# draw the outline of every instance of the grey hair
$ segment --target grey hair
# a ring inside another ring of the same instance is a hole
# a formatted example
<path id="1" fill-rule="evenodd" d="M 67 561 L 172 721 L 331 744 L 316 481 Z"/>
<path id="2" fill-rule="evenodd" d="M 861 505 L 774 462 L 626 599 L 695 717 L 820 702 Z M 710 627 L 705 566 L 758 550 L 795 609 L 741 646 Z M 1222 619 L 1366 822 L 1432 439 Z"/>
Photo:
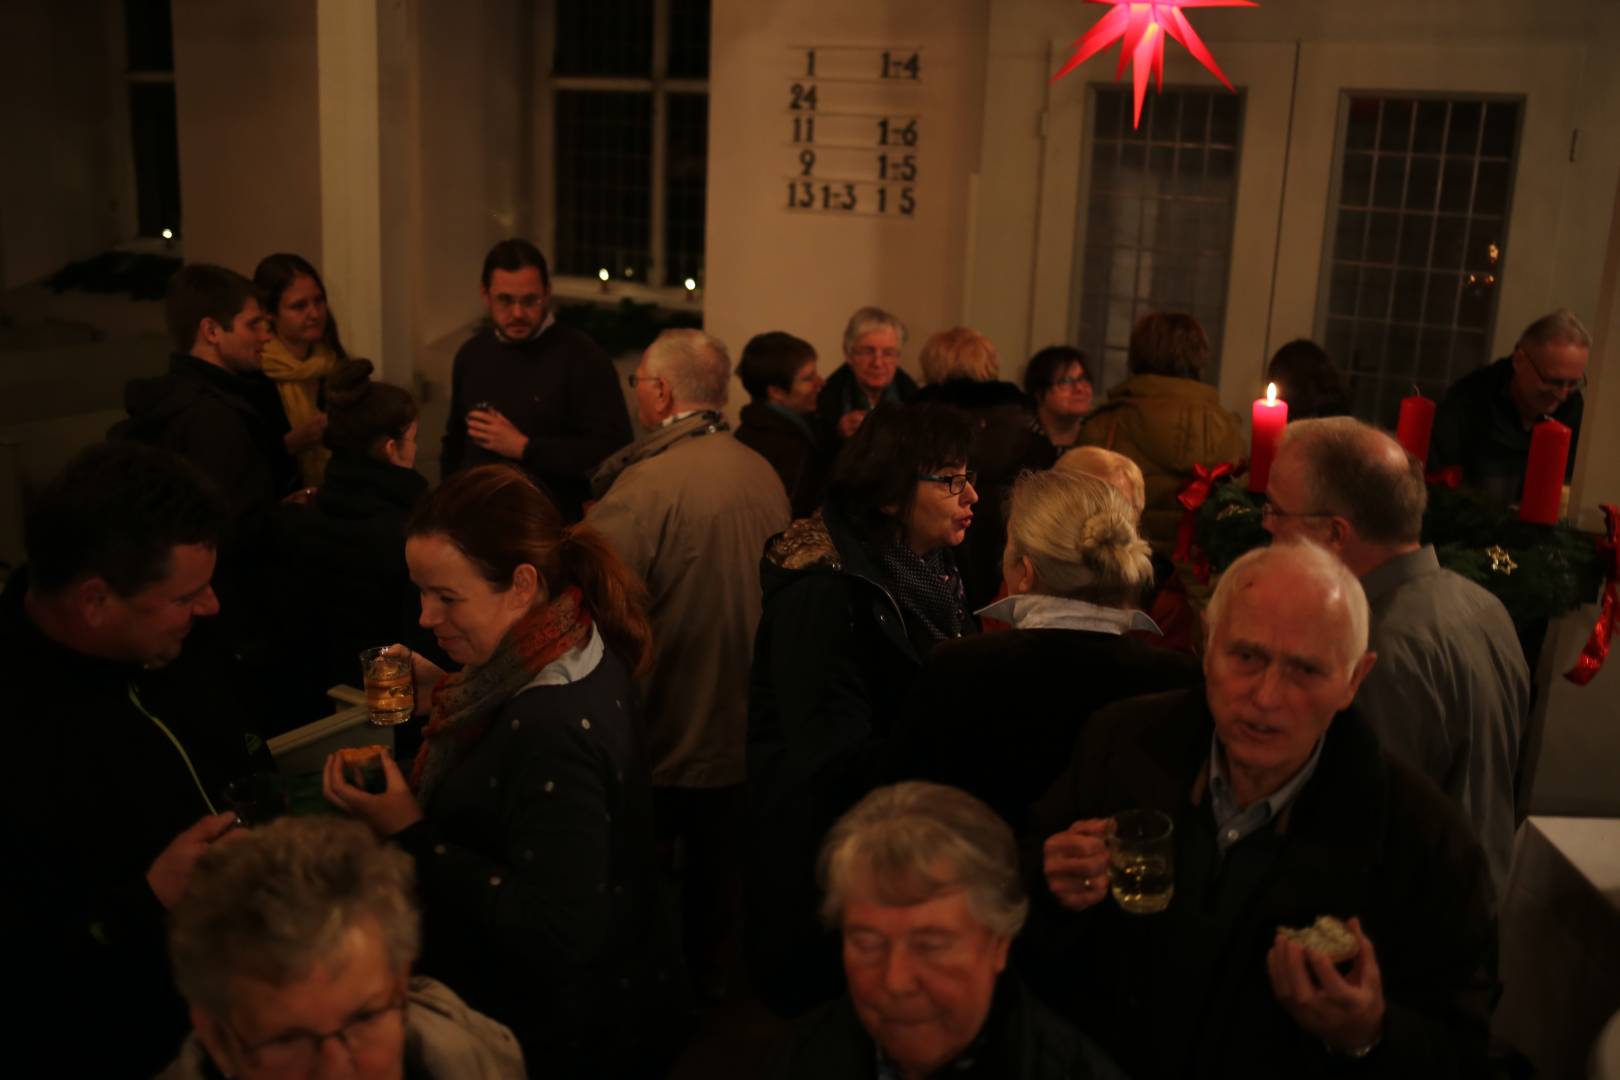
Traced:
<path id="1" fill-rule="evenodd" d="M 1012 937 L 1023 927 L 1029 905 L 1019 870 L 1017 848 L 1011 828 L 978 798 L 956 788 L 912 780 L 874 790 L 841 817 L 830 830 L 821 849 L 818 870 L 823 889 L 822 918 L 830 926 L 838 927 L 853 882 L 871 888 L 878 902 L 890 906 L 913 906 L 953 891 L 964 890 L 972 917 L 994 934 Z"/>
<path id="2" fill-rule="evenodd" d="M 1382 431 L 1348 416 L 1299 420 L 1286 426 L 1280 447 L 1294 449 L 1301 455 L 1312 509 L 1346 518 L 1362 539 L 1375 544 L 1402 544 L 1419 542 L 1427 503 L 1427 486 L 1422 463 Z"/>
<path id="3" fill-rule="evenodd" d="M 1221 576 L 1205 612 L 1207 635 L 1211 642 L 1222 629 L 1228 606 L 1234 594 L 1249 586 L 1265 571 L 1275 572 L 1278 563 L 1303 571 L 1323 588 L 1324 594 L 1324 614 L 1328 613 L 1337 601 L 1344 609 L 1344 641 L 1347 648 L 1346 667 L 1351 671 L 1367 651 L 1370 615 L 1365 593 L 1359 580 L 1335 554 L 1312 541 L 1296 538 L 1253 549 L 1234 561 Z"/>
<path id="4" fill-rule="evenodd" d="M 1058 469 L 1021 474 L 1010 491 L 1007 536 L 1008 553 L 1013 557 L 1029 557 L 1039 592 L 1116 606 L 1132 603 L 1153 579 L 1150 545 L 1137 534 L 1134 510 L 1115 486 L 1094 476 Z"/>
<path id="5" fill-rule="evenodd" d="M 852 314 L 846 325 L 843 336 L 843 350 L 846 355 L 851 352 L 859 338 L 863 335 L 877 329 L 888 328 L 894 330 L 902 346 L 907 342 L 908 333 L 904 323 L 897 317 L 881 308 L 873 306 L 867 306 L 859 309 Z"/>
<path id="6" fill-rule="evenodd" d="M 667 381 L 672 396 L 677 406 L 721 408 L 727 403 L 732 366 L 726 347 L 721 341 L 697 329 L 665 329 L 646 350 L 646 364 L 649 374 Z"/>
<path id="7" fill-rule="evenodd" d="M 171 914 L 169 948 L 175 981 L 186 1002 L 217 1018 L 229 1015 L 229 986 L 234 977 L 245 976 L 283 987 L 306 977 L 319 962 L 340 955 L 343 935 L 353 926 L 371 919 L 381 929 L 391 968 L 403 974 L 419 955 L 420 919 L 414 900 L 414 865 L 408 853 L 377 840 L 367 826 L 357 821 L 326 817 L 288 817 L 251 831 L 230 843 L 211 847 L 197 862 L 184 897 Z"/>
<path id="8" fill-rule="evenodd" d="M 1521 334 L 1516 347 L 1557 343 L 1573 344 L 1590 350 L 1591 344 L 1591 335 L 1579 318 L 1570 310 L 1561 308 L 1532 322 Z"/>

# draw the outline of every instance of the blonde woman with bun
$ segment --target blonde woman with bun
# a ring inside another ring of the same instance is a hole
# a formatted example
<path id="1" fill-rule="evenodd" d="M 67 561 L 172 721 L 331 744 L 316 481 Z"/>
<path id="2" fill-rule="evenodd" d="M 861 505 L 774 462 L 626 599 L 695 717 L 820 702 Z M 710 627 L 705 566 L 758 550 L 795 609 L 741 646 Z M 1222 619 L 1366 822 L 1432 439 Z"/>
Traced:
<path id="1" fill-rule="evenodd" d="M 1066 766 L 1079 731 L 1094 710 L 1118 699 L 1191 685 L 1199 678 L 1195 661 L 1126 636 L 1129 630 L 1155 630 L 1152 620 L 1134 606 L 1153 578 L 1149 546 L 1136 532 L 1136 510 L 1114 487 L 1094 477 L 1056 470 L 1021 475 L 1011 489 L 1003 569 L 1009 595 L 978 613 L 1011 624 L 1011 631 L 944 643 L 934 651 L 909 702 L 902 743 L 908 774 L 960 787 L 986 801 L 1018 831 L 1027 820 L 1029 808 Z"/>

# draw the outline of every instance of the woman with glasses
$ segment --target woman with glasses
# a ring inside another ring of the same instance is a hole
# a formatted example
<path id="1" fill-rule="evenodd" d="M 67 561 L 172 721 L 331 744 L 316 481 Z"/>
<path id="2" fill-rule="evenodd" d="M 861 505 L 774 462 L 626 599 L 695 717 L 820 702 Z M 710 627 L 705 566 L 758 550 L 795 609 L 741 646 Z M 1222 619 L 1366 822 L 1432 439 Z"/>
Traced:
<path id="1" fill-rule="evenodd" d="M 1127 636 L 1127 631 L 1158 629 L 1136 605 L 1154 579 L 1148 547 L 1135 531 L 1135 510 L 1114 486 L 1096 477 L 1056 469 L 1022 475 L 1011 490 L 1003 568 L 1009 594 L 980 613 L 1011 625 L 1011 631 L 944 643 L 934 651 L 915 683 L 902 726 L 901 757 L 908 775 L 961 787 L 984 800 L 1018 831 L 1027 819 L 1028 810 L 1067 764 L 1075 739 L 1092 711 L 1118 699 L 1191 685 L 1199 676 L 1195 660 Z"/>
<path id="2" fill-rule="evenodd" d="M 983 501 L 978 508 L 979 525 L 969 535 L 958 555 L 970 608 L 980 607 L 995 597 L 1001 585 L 1000 558 L 1005 539 L 1003 505 L 1006 490 L 1020 471 L 1050 467 L 1053 457 L 1045 441 L 1033 431 L 1030 402 L 1016 385 L 1000 379 L 999 353 L 988 339 L 971 328 L 957 327 L 933 334 L 925 343 L 918 359 L 926 382 L 915 401 L 944 403 L 964 410 L 973 426 L 974 438 L 969 454 L 979 478 L 975 485 Z"/>
<path id="3" fill-rule="evenodd" d="M 907 335 L 906 327 L 897 317 L 880 308 L 868 306 L 859 309 L 850 317 L 843 334 L 844 363 L 826 381 L 818 397 L 817 415 L 828 439 L 835 447 L 850 438 L 869 412 L 882 404 L 898 405 L 911 401 L 918 390 L 915 381 L 899 367 Z"/>
<path id="4" fill-rule="evenodd" d="M 760 568 L 765 607 L 755 644 L 749 703 L 748 794 L 751 816 L 748 947 L 755 988 L 771 1008 L 790 1014 L 838 994 L 842 985 L 837 948 L 818 926 L 814 863 L 820 839 L 836 818 L 892 772 L 893 725 L 927 656 L 937 644 L 974 630 L 952 554 L 972 526 L 977 496 L 968 457 L 974 431 L 962 412 L 939 404 L 879 409 L 861 426 L 837 460 L 823 510 L 770 541 Z"/>
<path id="5" fill-rule="evenodd" d="M 1024 388 L 1035 407 L 1034 430 L 1050 444 L 1054 459 L 1065 450 L 1075 445 L 1079 439 L 1081 422 L 1092 407 L 1094 388 L 1083 351 L 1066 345 L 1056 345 L 1041 349 L 1031 358 L 1025 370 Z"/>

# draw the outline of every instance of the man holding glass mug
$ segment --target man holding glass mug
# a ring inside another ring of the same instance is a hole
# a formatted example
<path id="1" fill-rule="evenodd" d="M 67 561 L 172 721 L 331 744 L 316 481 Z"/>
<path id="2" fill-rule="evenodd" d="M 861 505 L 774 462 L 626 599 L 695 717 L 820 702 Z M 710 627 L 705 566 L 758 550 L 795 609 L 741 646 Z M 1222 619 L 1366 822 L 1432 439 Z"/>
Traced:
<path id="1" fill-rule="evenodd" d="M 1349 707 L 1375 656 L 1366 649 L 1369 609 L 1358 581 L 1324 549 L 1302 542 L 1255 550 L 1223 574 L 1209 608 L 1204 688 L 1138 698 L 1096 714 L 1077 746 L 1071 767 L 1035 812 L 1042 848 L 1027 962 L 1030 979 L 1098 1036 L 1133 1076 L 1312 1076 L 1359 1060 L 1375 1074 L 1474 1076 L 1484 1071 L 1489 1010 L 1495 988 L 1490 888 L 1482 852 L 1456 810 L 1428 780 L 1383 755 L 1368 724 Z M 1110 849 L 1121 850 L 1114 814 L 1155 810 L 1172 824 L 1173 894 L 1159 914 L 1137 915 L 1108 903 Z M 1347 920 L 1357 951 L 1339 964 L 1282 937 L 1281 928 L 1310 926 L 1322 914 Z"/>

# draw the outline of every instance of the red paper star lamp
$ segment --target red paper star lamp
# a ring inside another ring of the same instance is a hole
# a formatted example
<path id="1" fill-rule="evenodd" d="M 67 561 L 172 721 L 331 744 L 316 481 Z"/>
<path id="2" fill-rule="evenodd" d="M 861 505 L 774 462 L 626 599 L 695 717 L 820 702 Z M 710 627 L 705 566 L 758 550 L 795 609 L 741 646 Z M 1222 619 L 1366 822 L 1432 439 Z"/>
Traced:
<path id="1" fill-rule="evenodd" d="M 1122 41 L 1116 78 L 1122 76 L 1128 61 L 1133 64 L 1134 100 L 1133 128 L 1139 125 L 1150 69 L 1162 93 L 1164 40 L 1167 35 L 1179 42 L 1229 90 L 1233 88 L 1180 9 L 1202 7 L 1257 7 L 1255 0 L 1155 0 L 1149 3 L 1130 0 L 1086 0 L 1092 3 L 1111 4 L 1114 8 L 1076 42 L 1075 52 L 1052 79 L 1059 79 L 1116 41 Z"/>

